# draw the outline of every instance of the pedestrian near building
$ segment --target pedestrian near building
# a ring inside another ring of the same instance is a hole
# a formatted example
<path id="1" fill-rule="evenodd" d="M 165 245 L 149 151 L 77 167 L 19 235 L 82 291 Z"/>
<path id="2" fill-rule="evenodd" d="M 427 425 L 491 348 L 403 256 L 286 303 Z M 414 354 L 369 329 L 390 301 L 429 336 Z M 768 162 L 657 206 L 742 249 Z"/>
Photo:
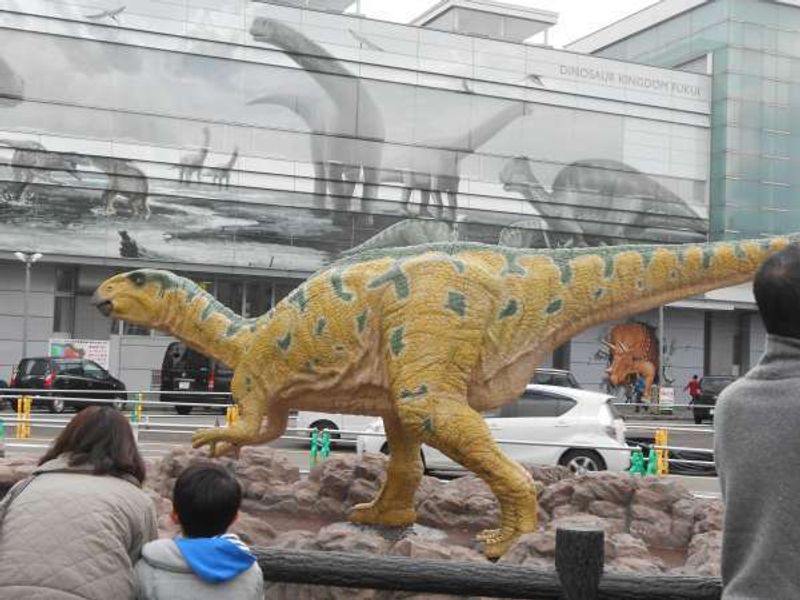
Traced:
<path id="1" fill-rule="evenodd" d="M 724 389 L 718 398 L 715 419 L 715 459 L 725 506 L 722 547 L 723 600 L 764 600 L 800 598 L 800 570 L 796 567 L 800 561 L 800 502 L 800 478 L 793 474 L 792 468 L 800 459 L 800 444 L 797 433 L 800 428 L 800 270 L 800 248 L 793 245 L 767 260 L 755 276 L 754 293 L 767 333 L 765 352 L 756 366 L 743 377 Z"/>
<path id="2" fill-rule="evenodd" d="M 636 411 L 638 414 L 640 407 L 646 386 L 646 382 L 643 375 L 639 374 L 636 378 L 634 385 L 634 401 L 636 404 Z"/>
<path id="3" fill-rule="evenodd" d="M 124 416 L 111 407 L 90 407 L 83 410 L 72 419 L 40 460 L 35 474 L 14 486 L 0 504 L 0 600 L 102 600 L 131 598 L 133 591 L 133 567 L 144 544 L 157 536 L 157 519 L 153 502 L 140 488 L 145 476 L 145 465 L 136 445 L 130 425 Z"/>
<path id="4" fill-rule="evenodd" d="M 691 398 L 690 402 L 694 404 L 698 401 L 700 397 L 702 392 L 699 380 L 698 375 L 694 374 L 692 378 L 683 389 L 684 391 L 688 390 Z"/>

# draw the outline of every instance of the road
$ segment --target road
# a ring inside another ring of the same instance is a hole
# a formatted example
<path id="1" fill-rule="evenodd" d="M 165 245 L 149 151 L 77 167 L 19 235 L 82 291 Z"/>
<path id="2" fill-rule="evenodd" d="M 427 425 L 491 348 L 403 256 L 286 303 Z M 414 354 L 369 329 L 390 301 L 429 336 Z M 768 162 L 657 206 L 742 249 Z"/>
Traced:
<path id="1" fill-rule="evenodd" d="M 188 444 L 193 431 L 199 428 L 226 424 L 224 415 L 203 412 L 183 416 L 167 411 L 146 412 L 139 430 L 139 442 L 142 453 L 146 458 L 156 458 L 165 454 L 176 444 Z M 0 418 L 6 420 L 5 456 L 41 455 L 73 414 L 52 415 L 44 411 L 35 410 L 32 415 L 31 434 L 29 438 L 19 439 L 15 437 L 15 428 L 11 420 L 17 415 L 7 409 L 0 411 Z M 688 421 L 662 421 L 651 418 L 629 418 L 626 422 L 629 437 L 643 438 L 653 436 L 656 428 L 665 426 L 669 431 L 669 446 L 711 449 L 713 445 L 713 430 L 710 425 L 698 426 Z M 270 445 L 283 451 L 292 463 L 305 472 L 309 467 L 308 440 L 301 432 L 294 432 Z M 719 495 L 717 477 L 676 476 L 695 493 L 711 496 Z M 353 444 L 340 443 L 333 448 L 334 453 L 353 453 Z"/>

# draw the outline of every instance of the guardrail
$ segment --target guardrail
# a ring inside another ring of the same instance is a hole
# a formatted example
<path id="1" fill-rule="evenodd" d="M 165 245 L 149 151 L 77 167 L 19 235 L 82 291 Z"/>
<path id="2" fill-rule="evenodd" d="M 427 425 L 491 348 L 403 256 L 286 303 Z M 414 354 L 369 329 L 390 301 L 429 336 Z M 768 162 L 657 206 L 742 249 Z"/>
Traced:
<path id="1" fill-rule="evenodd" d="M 285 549 L 254 548 L 266 581 L 407 592 L 421 594 L 443 594 L 478 597 L 509 598 L 533 598 L 545 600 L 718 600 L 721 596 L 721 583 L 718 578 L 662 575 L 627 575 L 604 572 L 604 534 L 602 530 L 561 527 L 556 531 L 555 570 L 548 570 L 499 564 L 423 559 L 338 552 L 302 551 Z"/>
<path id="2" fill-rule="evenodd" d="M 18 388 L 5 388 L 0 391 L 0 399 L 14 400 L 23 395 L 29 396 L 38 403 L 56 400 L 79 403 L 114 404 L 118 399 L 97 397 L 110 394 L 108 390 L 99 391 L 81 390 L 80 395 L 57 395 L 58 390 L 42 393 L 42 389 Z M 141 399 L 142 394 L 160 394 L 196 396 L 220 396 L 225 394 L 215 392 L 131 391 L 113 392 L 136 398 L 126 401 L 127 404 L 137 404 L 143 407 L 185 406 L 199 408 L 222 409 L 232 405 L 223 403 L 193 402 L 181 402 Z M 161 422 L 154 419 L 166 419 L 187 418 L 183 415 L 158 414 L 158 418 L 144 413 L 141 419 L 135 425 L 138 431 L 168 434 L 188 434 L 201 427 L 209 427 L 208 423 L 171 423 Z M 569 448 L 626 452 L 631 452 L 631 446 L 572 444 L 496 438 L 498 444 L 539 447 Z M 4 421 L 10 425 L 24 422 L 26 426 L 34 426 L 41 429 L 61 429 L 67 424 L 64 420 L 31 415 L 23 421 L 15 416 L 3 417 Z M 677 452 L 693 452 L 706 453 L 713 457 L 713 450 L 709 449 L 666 445 L 642 444 L 641 447 Z M 315 429 L 286 428 L 289 431 L 306 435 L 283 435 L 282 440 L 310 442 L 310 435 Z M 385 433 L 359 430 L 337 430 L 328 432 L 348 436 L 385 437 Z M 714 466 L 713 460 L 700 460 L 676 458 L 668 458 L 669 463 L 703 466 Z M 339 437 L 332 442 L 338 446 L 357 445 L 356 440 Z M 648 426 L 637 426 L 637 429 L 681 429 L 670 425 Z M 12 442 L 6 444 L 7 448 L 19 445 Z M 698 431 L 697 427 L 685 430 Z M 29 443 L 23 447 L 32 447 Z"/>

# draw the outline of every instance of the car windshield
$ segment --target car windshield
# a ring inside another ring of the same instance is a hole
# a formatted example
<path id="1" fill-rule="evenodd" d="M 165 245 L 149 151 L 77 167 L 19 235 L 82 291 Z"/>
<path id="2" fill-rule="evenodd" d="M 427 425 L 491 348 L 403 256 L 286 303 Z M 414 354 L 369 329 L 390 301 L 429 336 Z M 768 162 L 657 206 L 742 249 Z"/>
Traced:
<path id="1" fill-rule="evenodd" d="M 55 363 L 56 370 L 60 374 L 64 374 L 75 375 L 79 376 L 83 374 L 83 369 L 81 361 L 59 361 Z"/>
<path id="2" fill-rule="evenodd" d="M 48 361 L 44 359 L 26 359 L 21 362 L 19 368 L 19 372 L 21 376 L 41 376 L 46 374 L 48 370 Z"/>
<path id="3" fill-rule="evenodd" d="M 575 388 L 579 387 L 572 373 L 567 371 L 541 371 L 537 370 L 534 375 L 533 383 L 545 385 L 550 385 L 562 387 L 570 387 Z"/>
<path id="4" fill-rule="evenodd" d="M 703 391 L 714 392 L 718 392 L 734 381 L 734 377 L 715 377 L 704 377 L 701 382 L 701 387 Z"/>

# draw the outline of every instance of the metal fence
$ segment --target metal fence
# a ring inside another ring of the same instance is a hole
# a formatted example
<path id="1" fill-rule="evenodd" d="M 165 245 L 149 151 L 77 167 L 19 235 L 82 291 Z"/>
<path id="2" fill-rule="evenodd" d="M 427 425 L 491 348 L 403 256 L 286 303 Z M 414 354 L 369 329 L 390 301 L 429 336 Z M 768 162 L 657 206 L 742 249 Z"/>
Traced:
<path id="1" fill-rule="evenodd" d="M 231 404 L 190 401 L 173 401 L 174 397 L 231 396 L 227 393 L 188 391 L 148 391 L 114 391 L 114 395 L 125 394 L 126 398 L 124 410 L 139 408 L 141 418 L 132 418 L 132 424 L 138 432 L 148 432 L 152 435 L 165 434 L 185 434 L 189 437 L 197 428 L 208 427 L 208 423 L 174 422 L 178 419 L 188 419 L 188 415 L 173 415 L 162 412 L 148 414 L 148 409 L 161 409 L 180 406 L 221 411 L 220 417 Z M 41 389 L 8 388 L 0 390 L 0 401 L 5 400 L 12 404 L 22 396 L 30 397 L 37 404 L 47 406 L 48 401 L 63 400 L 66 404 L 73 403 L 78 405 L 119 403 L 119 399 L 103 397 L 109 395 L 109 391 L 80 390 L 80 394 L 65 394 L 58 390 L 43 393 Z M 613 445 L 593 445 L 497 438 L 496 443 L 508 445 L 631 452 L 633 448 Z M 698 448 L 647 443 L 638 445 L 647 449 L 664 450 L 671 453 L 692 452 L 707 454 L 711 460 L 701 460 L 671 457 L 667 459 L 670 464 L 682 464 L 713 468 L 713 450 L 706 448 Z M 35 413 L 24 419 L 25 424 L 40 429 L 62 429 L 67 424 L 64 419 Z M 637 429 L 649 430 L 666 429 L 673 431 L 713 432 L 712 429 L 662 424 L 651 426 L 637 425 Z M 315 430 L 290 427 L 280 439 L 309 442 L 310 434 Z M 341 429 L 331 433 L 341 436 L 386 437 L 382 432 Z M 46 443 L 39 444 L 6 441 L 6 448 L 48 447 Z M 16 426 L 22 421 L 18 413 L 15 417 L 0 415 L 7 425 Z M 340 437 L 333 442 L 339 447 L 357 444 L 356 440 Z M 169 395 L 170 401 L 144 399 L 156 397 L 162 394 Z"/>

